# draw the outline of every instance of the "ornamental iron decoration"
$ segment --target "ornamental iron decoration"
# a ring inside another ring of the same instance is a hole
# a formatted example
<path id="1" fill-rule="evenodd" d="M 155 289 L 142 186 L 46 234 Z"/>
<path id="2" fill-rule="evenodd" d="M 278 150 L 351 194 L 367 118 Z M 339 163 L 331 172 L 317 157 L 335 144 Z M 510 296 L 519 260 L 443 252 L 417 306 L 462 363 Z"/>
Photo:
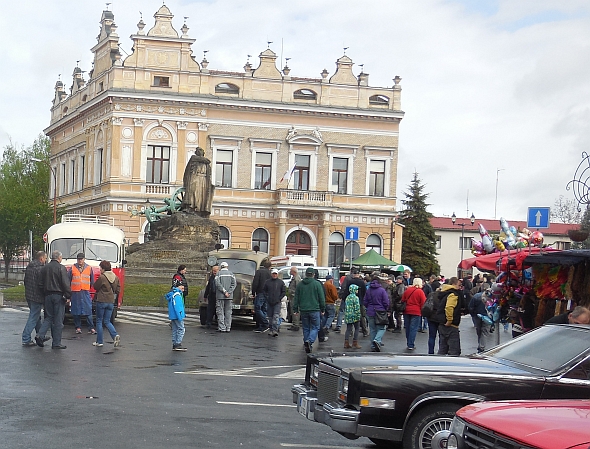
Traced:
<path id="1" fill-rule="evenodd" d="M 581 205 L 590 205 L 590 155 L 585 152 L 582 152 L 582 160 L 575 171 L 574 178 L 566 186 L 566 190 L 570 190 L 570 184 L 575 198 L 578 203 L 578 211 L 581 211 Z"/>

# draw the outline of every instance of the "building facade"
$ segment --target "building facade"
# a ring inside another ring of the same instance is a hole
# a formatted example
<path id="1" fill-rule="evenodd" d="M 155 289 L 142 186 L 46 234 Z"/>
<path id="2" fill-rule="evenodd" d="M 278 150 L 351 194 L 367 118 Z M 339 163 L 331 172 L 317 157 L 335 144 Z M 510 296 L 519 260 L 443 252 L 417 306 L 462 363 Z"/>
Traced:
<path id="1" fill-rule="evenodd" d="M 441 268 L 441 273 L 448 277 L 458 275 L 458 265 L 462 260 L 474 257 L 471 252 L 472 244 L 472 238 L 481 242 L 478 225 L 481 223 L 490 235 L 499 235 L 501 231 L 499 220 L 483 219 L 476 219 L 472 226 L 469 218 L 457 218 L 455 226 L 450 217 L 433 217 L 431 221 L 437 240 L 437 260 Z M 559 250 L 569 250 L 572 242 L 568 235 L 568 229 L 578 229 L 580 225 L 574 224 L 550 223 L 549 228 L 540 230 L 544 237 L 544 244 Z M 526 221 L 509 221 L 510 225 L 522 230 L 527 227 Z M 463 230 L 460 224 L 465 224 Z M 473 272 L 479 272 L 475 267 Z M 529 229 L 535 232 L 536 229 Z"/>
<path id="2" fill-rule="evenodd" d="M 193 56 L 186 22 L 177 33 L 171 12 L 164 4 L 154 15 L 155 23 L 147 33 L 142 19 L 132 37 L 133 53 L 123 59 L 119 51 L 119 40 L 113 12 L 103 11 L 97 45 L 93 46 L 94 62 L 86 82 L 82 70 L 76 66 L 69 94 L 61 81 L 56 82 L 50 126 L 44 131 L 51 140 L 50 163 L 55 172 L 57 199 L 67 212 L 111 216 L 132 242 L 143 241 L 147 223 L 144 216 L 132 216 L 130 211 L 161 204 L 181 186 L 184 169 L 195 148 L 202 147 L 212 164 L 212 180 L 215 187 L 211 218 L 219 222 L 221 243 L 228 247 L 251 248 L 256 245 L 273 255 L 310 253 L 322 265 L 336 265 L 352 252 L 346 248 L 346 227 L 359 227 L 359 238 L 352 246 L 353 257 L 372 248 L 393 260 L 400 261 L 402 228 L 395 223 L 399 125 L 402 119 L 400 78 L 396 76 L 392 88 L 369 87 L 367 73 L 353 74 L 353 62 L 346 54 L 338 59 L 332 77 L 325 68 L 318 78 L 292 77 L 290 68 L 277 69 L 277 55 L 269 48 L 261 52 L 257 69 L 248 60 L 241 72 L 212 71 L 205 57 L 199 64 Z"/>

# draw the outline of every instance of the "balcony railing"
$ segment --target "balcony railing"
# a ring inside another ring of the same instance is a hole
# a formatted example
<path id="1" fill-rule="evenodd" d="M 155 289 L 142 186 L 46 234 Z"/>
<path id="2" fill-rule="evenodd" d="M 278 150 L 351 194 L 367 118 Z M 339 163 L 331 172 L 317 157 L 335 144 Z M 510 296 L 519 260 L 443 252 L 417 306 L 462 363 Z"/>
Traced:
<path id="1" fill-rule="evenodd" d="M 277 203 L 284 205 L 315 206 L 328 207 L 332 206 L 333 192 L 314 191 L 292 190 L 277 190 Z"/>
<path id="2" fill-rule="evenodd" d="M 145 193 L 148 194 L 169 195 L 171 194 L 171 186 L 169 185 L 157 184 L 146 184 L 145 187 Z"/>

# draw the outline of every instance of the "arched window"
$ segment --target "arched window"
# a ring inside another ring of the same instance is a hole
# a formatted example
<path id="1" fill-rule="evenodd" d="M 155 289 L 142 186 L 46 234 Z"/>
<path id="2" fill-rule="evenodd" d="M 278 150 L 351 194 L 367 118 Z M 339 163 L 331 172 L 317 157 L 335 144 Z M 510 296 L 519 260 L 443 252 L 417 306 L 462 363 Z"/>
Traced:
<path id="1" fill-rule="evenodd" d="M 344 260 L 344 238 L 342 234 L 338 232 L 331 234 L 329 241 L 329 254 L 328 265 L 332 267 L 339 266 Z"/>
<path id="2" fill-rule="evenodd" d="M 228 94 L 238 95 L 239 93 L 239 89 L 236 85 L 228 83 L 221 83 L 215 86 L 215 93 Z"/>
<path id="3" fill-rule="evenodd" d="M 252 239 L 252 249 L 255 246 L 259 246 L 259 251 L 263 252 L 268 253 L 269 243 L 269 236 L 267 231 L 263 228 L 258 228 L 253 232 Z"/>
<path id="4" fill-rule="evenodd" d="M 66 105 L 63 109 L 63 114 L 66 114 L 68 112 L 68 108 Z"/>
<path id="5" fill-rule="evenodd" d="M 219 226 L 219 243 L 223 245 L 223 248 L 229 248 L 230 246 L 230 234 L 229 229 L 223 226 Z"/>
<path id="6" fill-rule="evenodd" d="M 369 104 L 374 105 L 388 105 L 390 98 L 384 95 L 374 95 L 369 98 Z"/>
<path id="7" fill-rule="evenodd" d="M 302 89 L 295 91 L 293 94 L 293 98 L 295 99 L 312 100 L 316 100 L 317 96 L 316 92 L 313 91 L 309 89 Z"/>
<path id="8" fill-rule="evenodd" d="M 368 252 L 371 249 L 375 250 L 377 253 L 382 254 L 382 242 L 380 236 L 376 234 L 372 234 L 367 237 L 366 244 L 366 248 Z"/>

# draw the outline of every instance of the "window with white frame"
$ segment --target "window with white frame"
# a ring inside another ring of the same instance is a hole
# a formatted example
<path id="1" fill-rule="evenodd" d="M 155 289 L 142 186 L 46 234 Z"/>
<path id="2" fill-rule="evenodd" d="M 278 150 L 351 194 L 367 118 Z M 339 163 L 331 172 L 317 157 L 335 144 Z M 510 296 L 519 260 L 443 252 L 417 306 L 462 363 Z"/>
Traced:
<path id="1" fill-rule="evenodd" d="M 148 145 L 146 165 L 146 182 L 156 184 L 169 184 L 170 157 L 170 146 Z"/>
<path id="2" fill-rule="evenodd" d="M 459 237 L 459 249 L 471 249 L 472 247 L 472 238 L 470 237 Z"/>
<path id="3" fill-rule="evenodd" d="M 225 187 L 232 187 L 232 180 L 233 158 L 233 151 L 229 150 L 216 150 L 215 183 L 216 186 Z"/>
<path id="4" fill-rule="evenodd" d="M 230 236 L 229 229 L 223 226 L 219 226 L 219 243 L 223 245 L 223 248 L 229 248 L 230 246 Z"/>
<path id="5" fill-rule="evenodd" d="M 272 168 L 272 153 L 256 152 L 255 161 L 255 179 L 254 188 L 260 190 L 271 190 Z"/>
<path id="6" fill-rule="evenodd" d="M 258 228 L 253 232 L 252 239 L 252 250 L 256 246 L 258 246 L 260 252 L 268 253 L 269 243 L 269 235 L 267 231 L 263 228 Z"/>
<path id="7" fill-rule="evenodd" d="M 329 254 L 328 265 L 332 267 L 339 266 L 344 260 L 344 236 L 340 233 L 336 232 L 331 234 L 329 241 Z"/>
<path id="8" fill-rule="evenodd" d="M 366 243 L 366 247 L 367 251 L 371 249 L 372 249 L 377 252 L 377 253 L 382 254 L 382 241 L 379 235 L 375 234 L 372 234 L 367 237 Z"/>
<path id="9" fill-rule="evenodd" d="M 441 249 L 442 247 L 442 239 L 440 235 L 436 235 L 436 249 Z"/>
<path id="10" fill-rule="evenodd" d="M 348 194 L 348 169 L 349 159 L 340 157 L 333 157 L 332 162 L 332 190 L 340 194 Z"/>
<path id="11" fill-rule="evenodd" d="M 309 190 L 310 180 L 310 161 L 311 157 L 309 155 L 297 154 L 295 156 L 295 165 L 293 173 L 294 182 L 293 186 L 295 190 Z"/>
<path id="12" fill-rule="evenodd" d="M 384 196 L 385 188 L 385 160 L 369 160 L 369 196 Z"/>

